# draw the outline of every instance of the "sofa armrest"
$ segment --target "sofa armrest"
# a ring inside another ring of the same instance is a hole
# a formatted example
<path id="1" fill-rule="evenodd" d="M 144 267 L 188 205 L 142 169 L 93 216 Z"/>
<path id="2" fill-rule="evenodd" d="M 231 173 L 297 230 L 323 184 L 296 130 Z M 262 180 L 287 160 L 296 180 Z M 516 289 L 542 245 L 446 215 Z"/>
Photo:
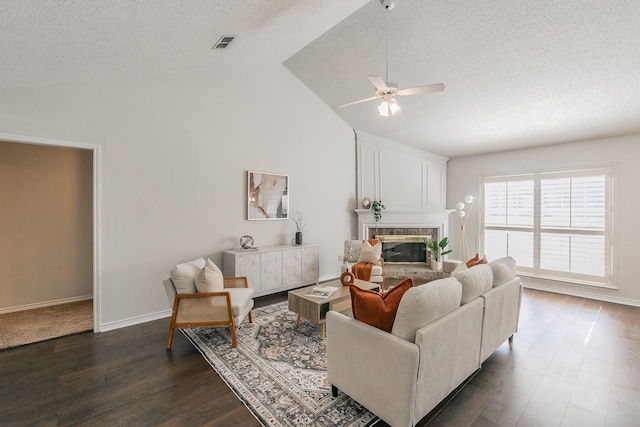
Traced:
<path id="1" fill-rule="evenodd" d="M 367 408 L 386 422 L 395 426 L 412 425 L 413 419 L 419 352 L 416 345 L 386 332 L 331 310 L 327 315 L 327 377 L 329 382 Z"/>
<path id="2" fill-rule="evenodd" d="M 485 313 L 483 321 L 483 330 L 481 352 L 481 362 L 485 361 L 497 348 L 517 331 L 521 302 L 522 287 L 520 279 L 516 277 L 484 293 L 481 297 L 484 301 Z"/>

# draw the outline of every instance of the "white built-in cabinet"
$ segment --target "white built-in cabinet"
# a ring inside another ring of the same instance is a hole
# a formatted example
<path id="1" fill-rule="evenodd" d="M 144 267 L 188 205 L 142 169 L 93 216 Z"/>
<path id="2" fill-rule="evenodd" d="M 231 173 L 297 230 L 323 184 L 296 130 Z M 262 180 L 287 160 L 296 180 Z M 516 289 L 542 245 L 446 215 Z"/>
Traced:
<path id="1" fill-rule="evenodd" d="M 266 295 L 306 285 L 318 283 L 319 277 L 319 245 L 303 245 L 299 246 L 283 245 L 262 247 L 257 250 L 232 250 L 223 252 L 223 272 L 225 277 L 236 277 L 243 276 L 247 277 L 249 284 L 254 290 L 254 296 Z"/>

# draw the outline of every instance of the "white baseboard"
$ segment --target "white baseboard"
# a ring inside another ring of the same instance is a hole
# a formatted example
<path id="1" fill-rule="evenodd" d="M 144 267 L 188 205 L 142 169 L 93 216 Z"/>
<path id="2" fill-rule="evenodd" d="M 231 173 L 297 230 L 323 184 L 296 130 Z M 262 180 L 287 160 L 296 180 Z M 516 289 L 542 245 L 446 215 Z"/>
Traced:
<path id="1" fill-rule="evenodd" d="M 112 322 L 104 323 L 100 325 L 100 332 L 104 332 L 117 329 L 135 325 L 164 318 L 170 317 L 172 313 L 172 310 L 168 309 L 163 311 L 152 313 L 127 319 Z M 168 328 L 168 322 L 167 325 Z"/>
<path id="2" fill-rule="evenodd" d="M 33 309 L 51 306 L 69 303 L 89 300 L 93 299 L 93 295 L 83 295 L 85 296 L 80 296 L 60 299 L 28 304 L 17 306 L 4 308 L 0 308 L 0 314 L 2 314 Z"/>
<path id="3" fill-rule="evenodd" d="M 631 306 L 640 307 L 640 301 L 631 299 L 604 295 L 601 294 L 577 290 L 561 289 L 551 286 L 547 286 L 543 284 L 536 284 L 529 282 L 525 283 L 525 280 L 521 280 L 524 288 L 544 291 L 566 295 L 607 302 Z"/>

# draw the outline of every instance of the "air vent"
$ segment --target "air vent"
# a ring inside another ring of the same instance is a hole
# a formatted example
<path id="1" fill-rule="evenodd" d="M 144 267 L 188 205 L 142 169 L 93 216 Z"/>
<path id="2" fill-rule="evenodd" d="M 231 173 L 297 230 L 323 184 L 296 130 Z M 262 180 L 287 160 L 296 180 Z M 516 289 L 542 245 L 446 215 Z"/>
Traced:
<path id="1" fill-rule="evenodd" d="M 235 36 L 222 36 L 215 44 L 212 49 L 222 49 L 227 48 L 232 41 L 234 40 Z"/>

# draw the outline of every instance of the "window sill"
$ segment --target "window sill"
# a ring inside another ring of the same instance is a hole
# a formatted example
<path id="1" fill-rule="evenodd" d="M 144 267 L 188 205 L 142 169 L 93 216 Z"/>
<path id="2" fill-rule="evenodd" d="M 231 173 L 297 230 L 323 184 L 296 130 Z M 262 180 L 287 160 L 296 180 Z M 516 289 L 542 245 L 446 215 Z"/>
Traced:
<path id="1" fill-rule="evenodd" d="M 612 284 L 608 284 L 597 282 L 550 276 L 542 276 L 524 272 L 517 272 L 517 275 L 522 278 L 529 279 L 533 281 L 538 281 L 545 284 L 549 285 L 558 284 L 568 284 L 582 286 L 587 286 L 605 289 L 618 290 L 618 287 Z"/>

